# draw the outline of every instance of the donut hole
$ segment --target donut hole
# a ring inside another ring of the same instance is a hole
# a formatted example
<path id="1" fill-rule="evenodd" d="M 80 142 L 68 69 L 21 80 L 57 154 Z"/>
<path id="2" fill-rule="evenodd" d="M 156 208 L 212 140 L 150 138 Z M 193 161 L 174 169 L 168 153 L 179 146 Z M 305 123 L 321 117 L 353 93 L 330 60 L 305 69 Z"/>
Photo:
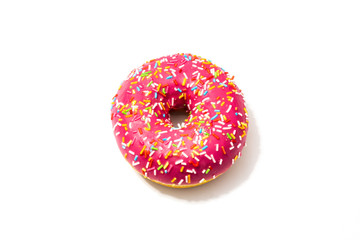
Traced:
<path id="1" fill-rule="evenodd" d="M 173 126 L 177 127 L 179 125 L 181 126 L 189 116 L 190 114 L 189 110 L 185 108 L 180 108 L 174 109 L 175 108 L 171 109 L 170 110 L 169 112 L 170 120 Z"/>

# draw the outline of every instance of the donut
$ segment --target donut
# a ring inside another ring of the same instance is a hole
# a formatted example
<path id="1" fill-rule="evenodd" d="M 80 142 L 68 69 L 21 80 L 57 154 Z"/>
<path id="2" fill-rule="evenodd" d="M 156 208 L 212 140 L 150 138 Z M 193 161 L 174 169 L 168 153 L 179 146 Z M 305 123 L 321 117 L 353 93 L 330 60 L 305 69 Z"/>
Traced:
<path id="1" fill-rule="evenodd" d="M 114 134 L 119 148 L 127 162 L 139 173 L 149 180 L 169 187 L 182 188 L 197 186 L 215 179 L 231 167 L 239 158 L 246 141 L 249 122 L 242 91 L 235 85 L 233 76 L 207 59 L 191 54 L 179 53 L 151 60 L 131 71 L 126 80 L 122 82 L 111 103 L 111 118 Z M 170 120 L 170 110 L 175 111 L 181 109 L 186 109 L 190 115 L 182 124 L 174 125 Z"/>

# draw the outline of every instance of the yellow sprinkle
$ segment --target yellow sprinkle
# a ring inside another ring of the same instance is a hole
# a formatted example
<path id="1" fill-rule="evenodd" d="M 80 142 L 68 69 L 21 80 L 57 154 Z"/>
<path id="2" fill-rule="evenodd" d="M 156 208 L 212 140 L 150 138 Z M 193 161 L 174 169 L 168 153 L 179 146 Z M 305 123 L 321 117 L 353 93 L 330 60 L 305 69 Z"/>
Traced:
<path id="1" fill-rule="evenodd" d="M 182 166 L 180 170 L 180 172 L 183 172 L 184 168 L 184 166 Z"/>
<path id="2" fill-rule="evenodd" d="M 176 180 L 176 177 L 175 177 L 170 181 L 173 182 Z"/>
<path id="3" fill-rule="evenodd" d="M 136 81 L 133 82 L 131 82 L 132 85 L 135 84 L 139 83 Z"/>
<path id="4" fill-rule="evenodd" d="M 221 105 L 222 106 L 226 103 L 224 102 L 222 102 Z"/>
<path id="5" fill-rule="evenodd" d="M 128 154 L 126 153 L 124 157 L 126 159 Z"/>
<path id="6" fill-rule="evenodd" d="M 125 142 L 125 137 L 122 137 L 122 142 Z"/>
<path id="7" fill-rule="evenodd" d="M 140 153 L 140 155 L 142 155 L 146 147 L 146 145 L 144 145 Z"/>
<path id="8" fill-rule="evenodd" d="M 170 155 L 172 152 L 171 150 L 170 150 L 165 157 L 166 160 Z"/>
<path id="9" fill-rule="evenodd" d="M 216 87 L 214 86 L 213 86 L 208 89 L 211 90 Z"/>
<path id="10" fill-rule="evenodd" d="M 161 101 L 160 104 L 165 111 L 165 107 Z"/>
<path id="11" fill-rule="evenodd" d="M 186 80 L 188 79 L 184 78 L 182 84 L 182 86 L 185 86 L 186 82 Z"/>
<path id="12" fill-rule="evenodd" d="M 167 161 L 164 166 L 164 170 L 165 169 L 168 167 L 169 163 L 168 161 Z"/>
<path id="13" fill-rule="evenodd" d="M 199 156 L 200 155 L 197 151 L 193 150 L 192 152 L 193 152 L 197 155 Z"/>

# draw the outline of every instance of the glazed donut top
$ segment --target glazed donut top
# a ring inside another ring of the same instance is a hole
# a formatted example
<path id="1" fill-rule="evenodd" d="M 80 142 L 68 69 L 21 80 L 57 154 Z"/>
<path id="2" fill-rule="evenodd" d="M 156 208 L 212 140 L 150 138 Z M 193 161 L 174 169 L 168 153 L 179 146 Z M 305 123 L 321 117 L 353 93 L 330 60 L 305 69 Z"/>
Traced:
<path id="1" fill-rule="evenodd" d="M 119 88 L 112 101 L 111 114 L 113 129 L 118 145 L 126 160 L 140 173 L 150 180 L 169 186 L 178 187 L 186 187 L 199 185 L 215 178 L 227 170 L 236 160 L 240 155 L 245 143 L 248 126 L 247 112 L 241 90 L 234 84 L 233 79 L 228 73 L 208 60 L 192 54 L 176 54 L 154 59 L 133 70 Z M 180 108 L 187 108 L 191 113 L 184 123 L 175 126 L 170 122 L 169 110 Z"/>

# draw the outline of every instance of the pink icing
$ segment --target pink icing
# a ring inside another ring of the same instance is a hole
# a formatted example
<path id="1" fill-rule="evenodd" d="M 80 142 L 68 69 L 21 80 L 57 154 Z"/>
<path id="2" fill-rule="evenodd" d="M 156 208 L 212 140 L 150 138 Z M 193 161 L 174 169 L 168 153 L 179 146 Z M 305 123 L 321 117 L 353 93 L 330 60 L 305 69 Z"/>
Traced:
<path id="1" fill-rule="evenodd" d="M 138 68 L 134 69 L 120 87 L 112 102 L 111 115 L 113 128 L 117 143 L 126 160 L 141 174 L 147 178 L 156 182 L 175 187 L 186 187 L 195 186 L 213 179 L 226 171 L 240 156 L 245 143 L 248 126 L 247 114 L 241 90 L 234 84 L 233 79 L 228 73 L 208 60 L 192 54 L 175 54 L 149 61 Z M 188 119 L 180 128 L 171 124 L 168 110 L 187 107 L 191 112 Z"/>

